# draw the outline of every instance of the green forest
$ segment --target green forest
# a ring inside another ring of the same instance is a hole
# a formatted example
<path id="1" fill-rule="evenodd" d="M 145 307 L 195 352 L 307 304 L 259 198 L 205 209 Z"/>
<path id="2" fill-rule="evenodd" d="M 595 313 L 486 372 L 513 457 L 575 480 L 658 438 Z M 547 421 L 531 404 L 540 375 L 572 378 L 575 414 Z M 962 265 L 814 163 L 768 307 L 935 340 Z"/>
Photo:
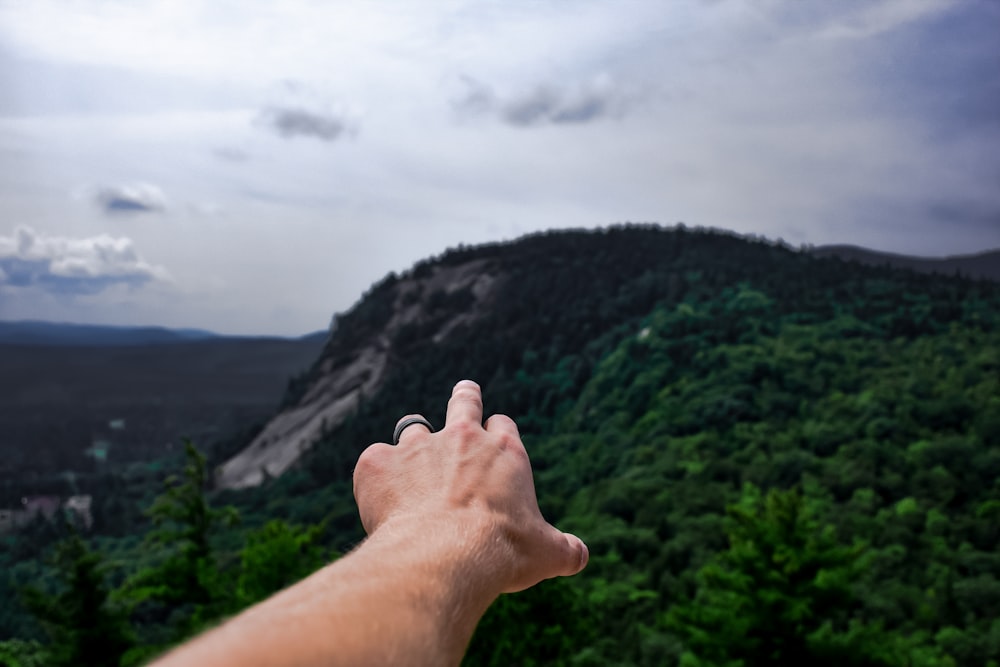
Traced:
<path id="1" fill-rule="evenodd" d="M 212 491 L 210 471 L 261 427 L 250 424 L 226 441 L 189 444 L 181 455 L 100 473 L 76 483 L 101 491 L 90 532 L 42 521 L 0 538 L 0 665 L 136 665 L 346 553 L 363 538 L 349 483 L 355 459 L 370 442 L 384 441 L 400 414 L 419 412 L 439 424 L 452 382 L 466 376 L 482 384 L 487 410 L 515 417 L 532 461 L 544 517 L 588 543 L 592 561 L 583 573 L 498 599 L 481 623 L 465 658 L 468 665 L 654 665 L 717 666 L 791 665 L 1000 666 L 1000 284 L 817 258 L 778 243 L 709 230 L 630 225 L 595 231 L 554 231 L 503 244 L 454 249 L 374 285 L 349 312 L 338 315 L 338 329 L 311 371 L 290 380 L 285 404 L 294 404 L 321 372 L 383 329 L 392 313 L 392 286 L 441 266 L 479 261 L 503 281 L 486 314 L 435 343 L 426 333 L 473 300 L 461 292 L 425 295 L 426 313 L 393 341 L 396 360 L 383 386 L 287 473 L 252 490 Z"/>

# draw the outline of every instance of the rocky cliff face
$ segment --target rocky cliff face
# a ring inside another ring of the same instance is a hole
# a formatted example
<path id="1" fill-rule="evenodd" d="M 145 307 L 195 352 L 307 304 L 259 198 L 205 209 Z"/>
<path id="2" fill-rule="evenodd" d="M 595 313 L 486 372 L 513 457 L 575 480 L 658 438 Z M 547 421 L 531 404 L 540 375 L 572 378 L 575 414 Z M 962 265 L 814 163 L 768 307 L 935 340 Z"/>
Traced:
<path id="1" fill-rule="evenodd" d="M 301 398 L 278 413 L 248 446 L 216 469 L 216 483 L 219 488 L 241 488 L 258 485 L 268 476 L 279 476 L 297 461 L 327 431 L 336 427 L 356 409 L 362 396 L 371 396 L 380 389 L 400 341 L 405 341 L 408 332 L 418 332 L 423 340 L 439 344 L 462 325 L 471 323 L 484 312 L 499 283 L 499 273 L 485 260 L 476 259 L 458 264 L 425 266 L 400 279 L 389 278 L 377 287 L 379 303 L 391 303 L 392 307 L 381 313 L 370 314 L 361 323 L 349 313 L 345 319 L 352 320 L 350 330 L 345 326 L 335 326 L 328 344 L 310 374 L 311 382 Z M 464 308 L 449 308 L 446 317 L 434 316 L 436 302 L 461 299 Z"/>

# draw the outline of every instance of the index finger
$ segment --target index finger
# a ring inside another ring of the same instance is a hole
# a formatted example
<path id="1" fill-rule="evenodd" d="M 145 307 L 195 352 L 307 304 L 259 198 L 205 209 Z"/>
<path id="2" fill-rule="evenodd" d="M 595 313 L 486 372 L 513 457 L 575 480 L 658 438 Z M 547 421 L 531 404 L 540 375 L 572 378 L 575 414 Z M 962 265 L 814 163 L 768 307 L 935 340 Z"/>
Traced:
<path id="1" fill-rule="evenodd" d="M 470 380 L 462 380 L 456 384 L 448 404 L 446 420 L 446 426 L 455 423 L 464 421 L 482 425 L 483 415 L 483 406 L 481 390 L 478 384 Z"/>

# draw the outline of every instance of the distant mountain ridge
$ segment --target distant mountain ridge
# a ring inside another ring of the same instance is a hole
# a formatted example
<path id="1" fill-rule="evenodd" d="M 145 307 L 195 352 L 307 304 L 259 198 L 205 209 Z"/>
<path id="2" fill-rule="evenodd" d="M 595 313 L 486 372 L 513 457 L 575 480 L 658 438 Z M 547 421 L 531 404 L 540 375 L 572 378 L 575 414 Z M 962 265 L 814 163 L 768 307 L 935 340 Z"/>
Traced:
<path id="1" fill-rule="evenodd" d="M 264 335 L 232 336 L 196 328 L 170 328 L 158 326 L 124 326 L 84 324 L 30 320 L 0 321 L 0 344 L 49 346 L 114 347 L 181 343 L 213 339 L 272 339 L 295 340 L 327 334 L 325 332 L 313 332 L 299 336 L 268 336 Z M 805 253 L 817 257 L 836 257 L 842 260 L 874 266 L 886 265 L 920 272 L 962 276 L 975 279 L 985 279 L 1000 282 L 1000 249 L 971 254 L 940 257 L 922 257 L 885 252 L 848 244 L 834 244 L 808 248 Z"/>
<path id="2" fill-rule="evenodd" d="M 921 257 L 882 252 L 847 244 L 820 246 L 810 249 L 809 253 L 818 257 L 837 257 L 846 261 L 856 261 L 863 264 L 876 266 L 885 265 L 927 273 L 936 273 L 944 275 L 959 275 L 970 278 L 1000 281 L 1000 249 L 973 254 L 948 256 L 940 258 Z"/>
<path id="3" fill-rule="evenodd" d="M 194 328 L 173 329 L 159 326 L 117 326 L 24 320 L 20 321 L 0 321 L 0 344 L 43 346 L 117 347 L 184 343 L 202 340 L 223 339 L 278 339 L 291 340 L 320 335 L 321 332 L 315 332 L 299 337 L 259 336 L 231 336 Z"/>

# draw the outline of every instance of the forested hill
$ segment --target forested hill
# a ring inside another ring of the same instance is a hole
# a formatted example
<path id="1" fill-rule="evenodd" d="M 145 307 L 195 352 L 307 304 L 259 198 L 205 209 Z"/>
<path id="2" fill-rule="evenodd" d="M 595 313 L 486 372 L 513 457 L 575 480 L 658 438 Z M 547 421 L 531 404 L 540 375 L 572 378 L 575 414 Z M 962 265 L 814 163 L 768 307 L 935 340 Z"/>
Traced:
<path id="1" fill-rule="evenodd" d="M 794 312 L 804 324 L 851 316 L 889 337 L 925 332 L 961 316 L 965 297 L 995 294 L 995 286 L 898 271 L 885 264 L 870 269 L 836 257 L 818 258 L 763 239 L 749 239 L 724 232 L 629 225 L 600 231 L 560 231 L 529 236 L 514 242 L 456 249 L 421 263 L 402 275 L 391 274 L 374 286 L 348 313 L 335 316 L 336 330 L 311 372 L 293 380 L 283 410 L 254 440 L 233 444 L 232 457 L 220 470 L 220 485 L 239 488 L 282 473 L 296 458 L 357 409 L 359 401 L 375 400 L 381 411 L 440 410 L 434 389 L 446 385 L 455 374 L 478 378 L 490 386 L 493 397 L 511 414 L 549 414 L 554 402 L 575 396 L 597 361 L 613 342 L 638 328 L 654 307 L 710 301 L 726 290 L 753 289 L 768 296 L 780 314 Z M 534 375 L 547 371 L 527 388 L 516 381 L 518 374 Z M 897 303 L 896 286 L 909 295 Z"/>
<path id="2" fill-rule="evenodd" d="M 592 232 L 566 231 L 531 236 L 512 243 L 453 250 L 375 285 L 338 323 L 313 369 L 291 382 L 283 413 L 286 424 L 309 414 L 314 401 L 350 398 L 350 409 L 297 447 L 303 456 L 276 478 L 266 470 L 259 487 L 217 492 L 210 501 L 239 508 L 241 526 L 203 518 L 170 534 L 195 536 L 167 543 L 153 530 L 140 548 L 135 537 L 150 529 L 135 512 L 95 509 L 94 544 L 118 566 L 109 580 L 122 583 L 105 605 L 127 619 L 135 648 L 125 664 L 251 602 L 318 563 L 316 548 L 346 551 L 362 537 L 351 493 L 351 473 L 359 452 L 371 442 L 387 439 L 398 416 L 418 411 L 440 425 L 451 383 L 466 376 L 483 384 L 487 413 L 503 412 L 516 418 L 533 463 L 542 512 L 554 523 L 581 536 L 590 546 L 591 563 L 581 575 L 501 598 L 484 619 L 468 653 L 469 665 L 995 665 L 1000 655 L 1000 289 L 992 282 L 860 265 L 721 232 L 632 226 Z M 0 595 L 33 578 L 58 581 L 60 569 L 43 570 L 15 538 L 21 561 L 0 554 Z M 201 487 L 204 471 L 192 457 L 184 474 L 190 483 L 163 494 L 153 510 L 184 523 L 182 508 Z M 0 636 L 46 637 L 12 606 L 0 619 Z M 247 444 L 239 437 L 211 454 L 220 462 Z M 136 480 L 117 479 L 111 486 L 137 499 Z M 363 367 L 358 358 L 383 360 Z"/>

